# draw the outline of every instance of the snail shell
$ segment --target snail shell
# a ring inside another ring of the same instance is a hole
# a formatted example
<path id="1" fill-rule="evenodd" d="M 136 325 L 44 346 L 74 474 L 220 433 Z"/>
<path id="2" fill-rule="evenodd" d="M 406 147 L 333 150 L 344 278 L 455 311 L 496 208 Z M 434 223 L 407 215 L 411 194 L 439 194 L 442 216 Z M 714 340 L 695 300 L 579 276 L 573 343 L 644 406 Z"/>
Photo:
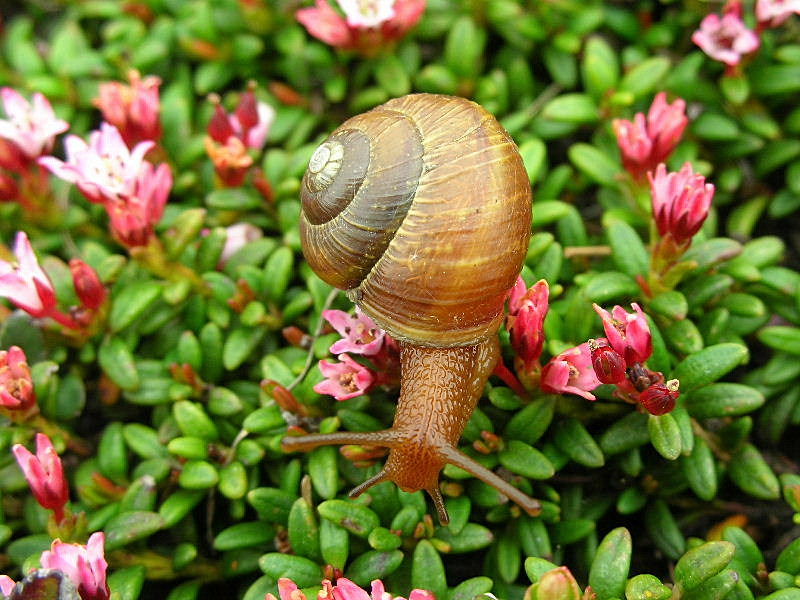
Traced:
<path id="1" fill-rule="evenodd" d="M 346 291 L 349 297 L 396 339 L 426 346 L 453 346 L 473 344 L 494 334 L 502 321 L 504 300 L 520 270 L 527 250 L 531 218 L 531 193 L 529 180 L 515 143 L 493 116 L 477 104 L 462 98 L 420 93 L 395 99 L 346 121 L 315 150 L 302 183 L 301 239 L 307 261 L 323 280 Z"/>

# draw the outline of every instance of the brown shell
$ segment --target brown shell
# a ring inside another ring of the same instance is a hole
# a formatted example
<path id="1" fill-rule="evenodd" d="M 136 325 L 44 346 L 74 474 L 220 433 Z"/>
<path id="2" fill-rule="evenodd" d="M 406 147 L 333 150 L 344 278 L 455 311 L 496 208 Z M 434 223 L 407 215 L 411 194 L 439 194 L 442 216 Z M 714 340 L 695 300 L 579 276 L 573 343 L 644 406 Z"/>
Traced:
<path id="1" fill-rule="evenodd" d="M 348 292 L 348 296 L 395 338 L 422 345 L 449 346 L 469 344 L 495 333 L 502 319 L 504 298 L 520 271 L 528 246 L 531 217 L 531 193 L 529 180 L 515 143 L 493 116 L 477 104 L 462 98 L 425 94 L 400 97 L 343 123 L 327 140 L 344 144 L 344 158 L 333 182 L 326 189 L 313 191 L 308 171 L 302 185 L 301 235 L 305 257 L 322 279 Z M 353 154 L 347 147 L 355 140 Z"/>

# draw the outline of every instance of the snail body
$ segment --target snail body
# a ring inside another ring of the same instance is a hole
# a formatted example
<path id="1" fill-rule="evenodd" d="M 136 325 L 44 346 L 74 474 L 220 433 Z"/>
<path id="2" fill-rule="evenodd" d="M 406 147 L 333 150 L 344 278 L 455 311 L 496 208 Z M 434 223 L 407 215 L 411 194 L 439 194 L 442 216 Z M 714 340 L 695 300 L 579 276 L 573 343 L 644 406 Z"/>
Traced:
<path id="1" fill-rule="evenodd" d="M 400 97 L 343 123 L 313 154 L 302 184 L 301 236 L 305 258 L 323 280 L 341 289 L 401 345 L 401 391 L 393 427 L 379 432 L 343 432 L 284 438 L 285 450 L 306 450 L 327 444 L 363 444 L 389 447 L 385 469 L 352 491 L 355 496 L 376 483 L 390 479 L 409 492 L 424 488 L 434 499 L 441 521 L 448 522 L 438 483 L 440 470 L 450 462 L 497 488 L 531 514 L 538 512 L 539 504 L 457 449 L 458 441 L 499 358 L 497 331 L 503 319 L 503 303 L 521 268 L 530 236 L 531 196 L 529 180 L 513 140 L 491 114 L 477 104 L 461 98 L 427 94 Z"/>

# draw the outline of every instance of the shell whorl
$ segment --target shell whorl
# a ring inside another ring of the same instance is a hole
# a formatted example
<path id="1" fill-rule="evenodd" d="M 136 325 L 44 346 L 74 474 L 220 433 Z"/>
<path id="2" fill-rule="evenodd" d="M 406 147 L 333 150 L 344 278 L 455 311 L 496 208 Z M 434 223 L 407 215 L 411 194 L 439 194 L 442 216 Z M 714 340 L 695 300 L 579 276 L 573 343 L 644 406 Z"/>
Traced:
<path id="1" fill-rule="evenodd" d="M 343 290 L 395 338 L 423 345 L 450 346 L 469 344 L 493 334 L 501 322 L 504 298 L 522 266 L 530 233 L 531 201 L 529 180 L 514 142 L 492 115 L 467 99 L 423 94 L 400 97 L 345 122 L 316 150 L 302 183 L 301 237 L 307 261 L 323 280 Z"/>

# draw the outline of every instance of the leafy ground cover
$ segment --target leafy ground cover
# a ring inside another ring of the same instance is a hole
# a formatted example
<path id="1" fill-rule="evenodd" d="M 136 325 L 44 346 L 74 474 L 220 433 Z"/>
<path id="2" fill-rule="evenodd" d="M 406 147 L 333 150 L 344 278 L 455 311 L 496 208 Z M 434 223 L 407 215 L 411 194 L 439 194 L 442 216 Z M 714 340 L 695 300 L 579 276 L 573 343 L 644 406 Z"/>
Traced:
<path id="1" fill-rule="evenodd" d="M 796 436 L 800 422 L 800 284 L 797 231 L 800 196 L 800 7 L 797 2 L 406 0 L 368 2 L 255 0 L 28 1 L 3 8 L 0 42 L 0 297 L 0 571 L 0 591 L 8 598 L 83 598 L 245 598 L 408 598 L 607 599 L 800 599 L 800 471 Z M 420 92 L 464 96 L 494 113 L 518 145 L 535 197 L 531 238 L 521 277 L 510 293 L 500 337 L 503 356 L 464 432 L 460 449 L 542 504 L 540 515 L 529 515 L 493 488 L 448 465 L 439 486 L 452 522 L 441 527 L 429 498 L 385 482 L 350 500 L 346 492 L 379 471 L 386 452 L 366 446 L 322 447 L 302 455 L 281 450 L 286 434 L 379 430 L 390 425 L 399 389 L 398 344 L 314 273 L 302 257 L 299 228 L 301 179 L 318 144 L 345 119 L 400 95 Z"/>

